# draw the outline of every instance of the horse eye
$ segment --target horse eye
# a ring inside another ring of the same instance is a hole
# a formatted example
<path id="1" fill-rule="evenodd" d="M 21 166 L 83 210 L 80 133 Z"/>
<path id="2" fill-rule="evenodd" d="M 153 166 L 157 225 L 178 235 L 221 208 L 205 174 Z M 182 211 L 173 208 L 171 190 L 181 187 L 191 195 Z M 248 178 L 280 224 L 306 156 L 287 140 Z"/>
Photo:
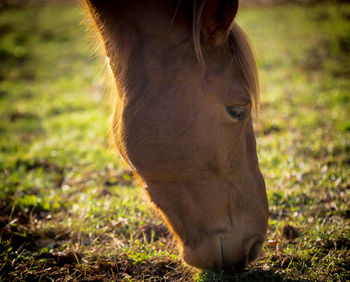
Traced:
<path id="1" fill-rule="evenodd" d="M 230 106 L 225 108 L 230 117 L 239 121 L 245 120 L 244 119 L 245 115 L 245 107 L 243 106 Z"/>

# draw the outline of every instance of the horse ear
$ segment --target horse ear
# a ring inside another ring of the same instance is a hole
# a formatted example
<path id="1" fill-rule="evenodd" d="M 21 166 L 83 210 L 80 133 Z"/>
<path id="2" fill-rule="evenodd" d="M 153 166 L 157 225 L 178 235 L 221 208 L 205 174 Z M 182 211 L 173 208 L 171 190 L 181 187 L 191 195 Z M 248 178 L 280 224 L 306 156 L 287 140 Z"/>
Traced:
<path id="1" fill-rule="evenodd" d="M 238 8 L 238 0 L 207 0 L 204 6 L 201 18 L 202 24 L 202 32 L 215 46 L 219 45 L 224 42 L 227 38 L 229 31 L 231 25 L 236 15 Z"/>

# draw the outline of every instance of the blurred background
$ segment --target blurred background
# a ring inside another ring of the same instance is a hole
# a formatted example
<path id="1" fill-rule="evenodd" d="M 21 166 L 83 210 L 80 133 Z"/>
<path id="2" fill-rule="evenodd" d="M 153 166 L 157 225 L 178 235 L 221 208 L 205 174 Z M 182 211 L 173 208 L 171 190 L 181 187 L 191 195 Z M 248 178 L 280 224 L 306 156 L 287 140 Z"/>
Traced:
<path id="1" fill-rule="evenodd" d="M 49 279 L 58 280 L 152 280 L 207 281 L 219 280 L 278 281 L 294 279 L 346 281 L 350 280 L 350 82 L 350 5 L 348 1 L 327 1 L 243 0 L 236 20 L 247 34 L 255 48 L 260 77 L 262 110 L 255 120 L 255 127 L 260 165 L 267 185 L 270 213 L 268 237 L 261 257 L 244 272 L 234 278 L 232 274 L 203 272 L 183 266 L 177 254 L 173 240 L 160 220 L 153 215 L 129 170 L 110 148 L 108 143 L 109 109 L 104 59 L 95 56 L 82 6 L 75 1 L 65 0 L 0 0 L 0 277 L 5 280 L 15 281 Z"/>

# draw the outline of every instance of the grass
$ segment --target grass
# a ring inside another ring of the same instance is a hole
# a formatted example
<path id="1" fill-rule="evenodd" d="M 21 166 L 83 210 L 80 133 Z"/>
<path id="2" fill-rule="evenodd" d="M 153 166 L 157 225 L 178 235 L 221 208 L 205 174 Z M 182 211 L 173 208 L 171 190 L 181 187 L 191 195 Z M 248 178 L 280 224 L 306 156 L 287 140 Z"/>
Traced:
<path id="1" fill-rule="evenodd" d="M 348 281 L 350 277 L 350 177 L 350 80 L 350 4 L 324 4 L 304 7 L 294 5 L 265 7 L 244 7 L 239 11 L 238 21 L 249 36 L 257 50 L 262 97 L 262 113 L 255 125 L 260 163 L 267 184 L 270 213 L 268 237 L 261 257 L 241 274 L 203 272 L 183 265 L 178 255 L 172 239 L 158 218 L 154 217 L 130 172 L 108 147 L 108 119 L 109 113 L 101 62 L 91 56 L 78 8 L 71 6 L 53 6 L 0 10 L 0 271 L 1 280 L 21 281 L 26 280 L 174 280 L 217 281 L 226 280 L 249 281 L 317 280 L 328 281 Z"/>

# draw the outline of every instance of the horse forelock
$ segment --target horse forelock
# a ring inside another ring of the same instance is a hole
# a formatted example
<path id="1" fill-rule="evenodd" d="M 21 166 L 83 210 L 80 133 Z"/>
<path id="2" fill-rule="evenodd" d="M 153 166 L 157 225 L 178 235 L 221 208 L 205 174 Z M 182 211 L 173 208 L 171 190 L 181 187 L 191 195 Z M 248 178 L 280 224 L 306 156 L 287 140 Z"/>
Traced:
<path id="1" fill-rule="evenodd" d="M 205 63 L 204 58 L 202 52 L 200 38 L 201 40 L 201 21 L 202 15 L 206 1 L 207 0 L 203 0 L 199 6 L 197 8 L 197 1 L 195 0 L 193 2 L 193 9 L 192 30 L 192 35 L 195 53 L 199 63 L 205 67 Z"/>

